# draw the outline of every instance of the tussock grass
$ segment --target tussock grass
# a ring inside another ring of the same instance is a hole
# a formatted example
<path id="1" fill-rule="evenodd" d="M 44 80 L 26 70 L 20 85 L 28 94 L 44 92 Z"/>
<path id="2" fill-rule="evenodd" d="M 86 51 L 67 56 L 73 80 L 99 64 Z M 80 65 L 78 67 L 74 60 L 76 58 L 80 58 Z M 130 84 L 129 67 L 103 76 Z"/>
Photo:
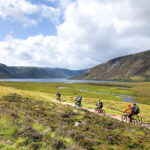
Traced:
<path id="1" fill-rule="evenodd" d="M 34 99 L 30 97 L 21 96 L 28 91 L 22 91 L 21 95 L 14 93 L 7 95 L 1 96 L 0 101 L 0 109 L 1 113 L 0 120 L 0 137 L 1 141 L 0 144 L 0 148 L 6 150 L 43 150 L 108 150 L 124 150 L 128 149 L 139 150 L 143 149 L 148 150 L 150 149 L 150 145 L 149 141 L 150 137 L 150 130 L 142 127 L 138 127 L 118 121 L 114 119 L 109 118 L 95 115 L 96 114 L 84 112 L 73 107 L 66 106 L 43 99 L 39 97 L 38 99 Z"/>

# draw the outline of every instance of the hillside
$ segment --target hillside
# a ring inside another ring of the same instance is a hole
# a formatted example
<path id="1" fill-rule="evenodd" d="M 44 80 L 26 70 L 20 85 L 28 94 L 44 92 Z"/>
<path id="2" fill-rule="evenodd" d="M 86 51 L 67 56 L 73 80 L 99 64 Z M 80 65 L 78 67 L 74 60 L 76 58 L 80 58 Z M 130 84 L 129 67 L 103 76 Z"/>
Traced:
<path id="1" fill-rule="evenodd" d="M 75 78 L 78 79 L 83 79 L 102 80 L 122 80 L 141 81 L 150 81 L 150 50 L 131 55 L 120 57 L 113 59 L 103 64 L 101 64 L 89 70 L 85 73 Z"/>
<path id="2" fill-rule="evenodd" d="M 0 64 L 0 78 L 14 78 L 16 76 L 12 73 L 14 72 L 11 72 L 9 68 L 5 65 L 4 64 Z"/>
<path id="3" fill-rule="evenodd" d="M 142 127 L 139 127 L 121 122 L 111 118 L 95 115 L 94 113 L 86 112 L 82 111 L 70 106 L 65 106 L 53 101 L 49 101 L 29 98 L 16 94 L 9 94 L 0 98 L 0 110 L 1 114 L 0 123 L 0 139 L 1 137 L 0 145 L 0 149 L 9 150 L 23 149 L 30 150 L 67 150 L 117 150 L 124 150 L 128 149 L 139 150 L 143 149 L 148 150 L 150 147 L 149 141 L 150 137 L 150 130 Z"/>
<path id="4" fill-rule="evenodd" d="M 34 67 L 13 67 L 7 66 L 3 64 L 0 64 L 0 78 L 30 78 L 68 78 L 76 76 L 81 74 L 85 72 L 87 70 L 73 70 L 58 68 L 48 68 L 44 67 L 46 68 Z"/>

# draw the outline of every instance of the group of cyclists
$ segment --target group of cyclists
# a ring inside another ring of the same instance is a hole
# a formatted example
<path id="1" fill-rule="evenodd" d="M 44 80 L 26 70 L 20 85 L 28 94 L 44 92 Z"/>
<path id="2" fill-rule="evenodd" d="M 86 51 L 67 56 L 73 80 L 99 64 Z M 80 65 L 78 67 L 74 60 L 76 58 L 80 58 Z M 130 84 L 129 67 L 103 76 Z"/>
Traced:
<path id="1" fill-rule="evenodd" d="M 130 105 L 132 104 L 128 104 L 127 109 L 126 107 L 125 111 L 122 112 L 125 113 L 126 113 L 128 118 L 129 118 L 129 122 L 132 122 L 132 116 L 135 115 L 139 114 L 140 110 L 138 106 L 136 104 Z M 103 109 L 103 103 L 99 98 L 98 101 L 96 104 L 96 110 L 98 113 L 102 113 L 103 112 L 102 107 Z M 81 97 L 80 95 L 76 97 L 75 101 L 75 105 L 79 107 L 82 107 L 82 95 Z M 56 99 L 60 101 L 61 101 L 61 94 L 60 93 L 56 93 Z"/>

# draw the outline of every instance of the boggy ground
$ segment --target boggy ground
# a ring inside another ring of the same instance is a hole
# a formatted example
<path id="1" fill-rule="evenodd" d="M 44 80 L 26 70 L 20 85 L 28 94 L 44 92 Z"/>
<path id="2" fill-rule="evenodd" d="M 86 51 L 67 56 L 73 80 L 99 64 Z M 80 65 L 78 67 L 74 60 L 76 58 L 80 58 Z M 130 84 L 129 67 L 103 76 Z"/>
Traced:
<path id="1" fill-rule="evenodd" d="M 114 119 L 96 115 L 93 113 L 88 112 L 79 110 L 73 107 L 59 104 L 52 101 L 44 101 L 41 99 L 35 99 L 22 97 L 21 95 L 15 94 L 9 94 L 0 98 L 0 149 L 7 150 L 66 150 L 125 150 L 129 149 L 138 150 L 150 150 L 150 130 L 146 128 L 140 127 L 135 126 L 118 121 Z"/>
<path id="2" fill-rule="evenodd" d="M 83 97 L 94 98 L 108 99 L 109 100 L 117 101 L 121 100 L 121 98 L 117 96 L 114 96 L 114 94 L 121 94 L 126 95 L 135 96 L 135 100 L 137 103 L 150 104 L 150 82 L 130 82 L 106 83 L 84 83 L 76 84 L 56 83 L 45 83 L 25 82 L 0 82 L 0 86 L 12 87 L 15 88 L 25 90 L 29 90 L 42 92 L 54 94 L 59 90 L 62 94 L 66 96 L 70 95 L 73 96 L 77 96 L 78 94 L 82 94 Z M 89 92 L 77 91 L 76 89 L 91 91 L 97 91 L 109 93 L 107 96 L 107 94 L 93 93 Z M 60 87 L 68 87 L 66 88 L 58 88 Z"/>

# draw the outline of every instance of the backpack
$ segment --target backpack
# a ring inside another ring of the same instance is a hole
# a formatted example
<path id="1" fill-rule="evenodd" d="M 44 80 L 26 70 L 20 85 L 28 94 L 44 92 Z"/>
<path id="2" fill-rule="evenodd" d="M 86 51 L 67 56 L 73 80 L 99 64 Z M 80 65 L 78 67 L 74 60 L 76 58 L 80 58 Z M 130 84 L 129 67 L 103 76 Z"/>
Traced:
<path id="1" fill-rule="evenodd" d="M 103 107 L 103 103 L 102 102 L 98 102 L 98 104 L 97 105 L 101 107 Z"/>
<path id="2" fill-rule="evenodd" d="M 59 93 L 55 94 L 59 97 L 62 95 Z"/>
<path id="3" fill-rule="evenodd" d="M 103 107 L 103 103 L 101 101 L 101 107 Z"/>
<path id="4" fill-rule="evenodd" d="M 132 109 L 132 113 L 133 112 L 137 114 L 140 112 L 140 111 L 138 106 L 134 106 Z"/>
<path id="5" fill-rule="evenodd" d="M 77 100 L 80 101 L 82 100 L 82 96 L 78 96 Z"/>

